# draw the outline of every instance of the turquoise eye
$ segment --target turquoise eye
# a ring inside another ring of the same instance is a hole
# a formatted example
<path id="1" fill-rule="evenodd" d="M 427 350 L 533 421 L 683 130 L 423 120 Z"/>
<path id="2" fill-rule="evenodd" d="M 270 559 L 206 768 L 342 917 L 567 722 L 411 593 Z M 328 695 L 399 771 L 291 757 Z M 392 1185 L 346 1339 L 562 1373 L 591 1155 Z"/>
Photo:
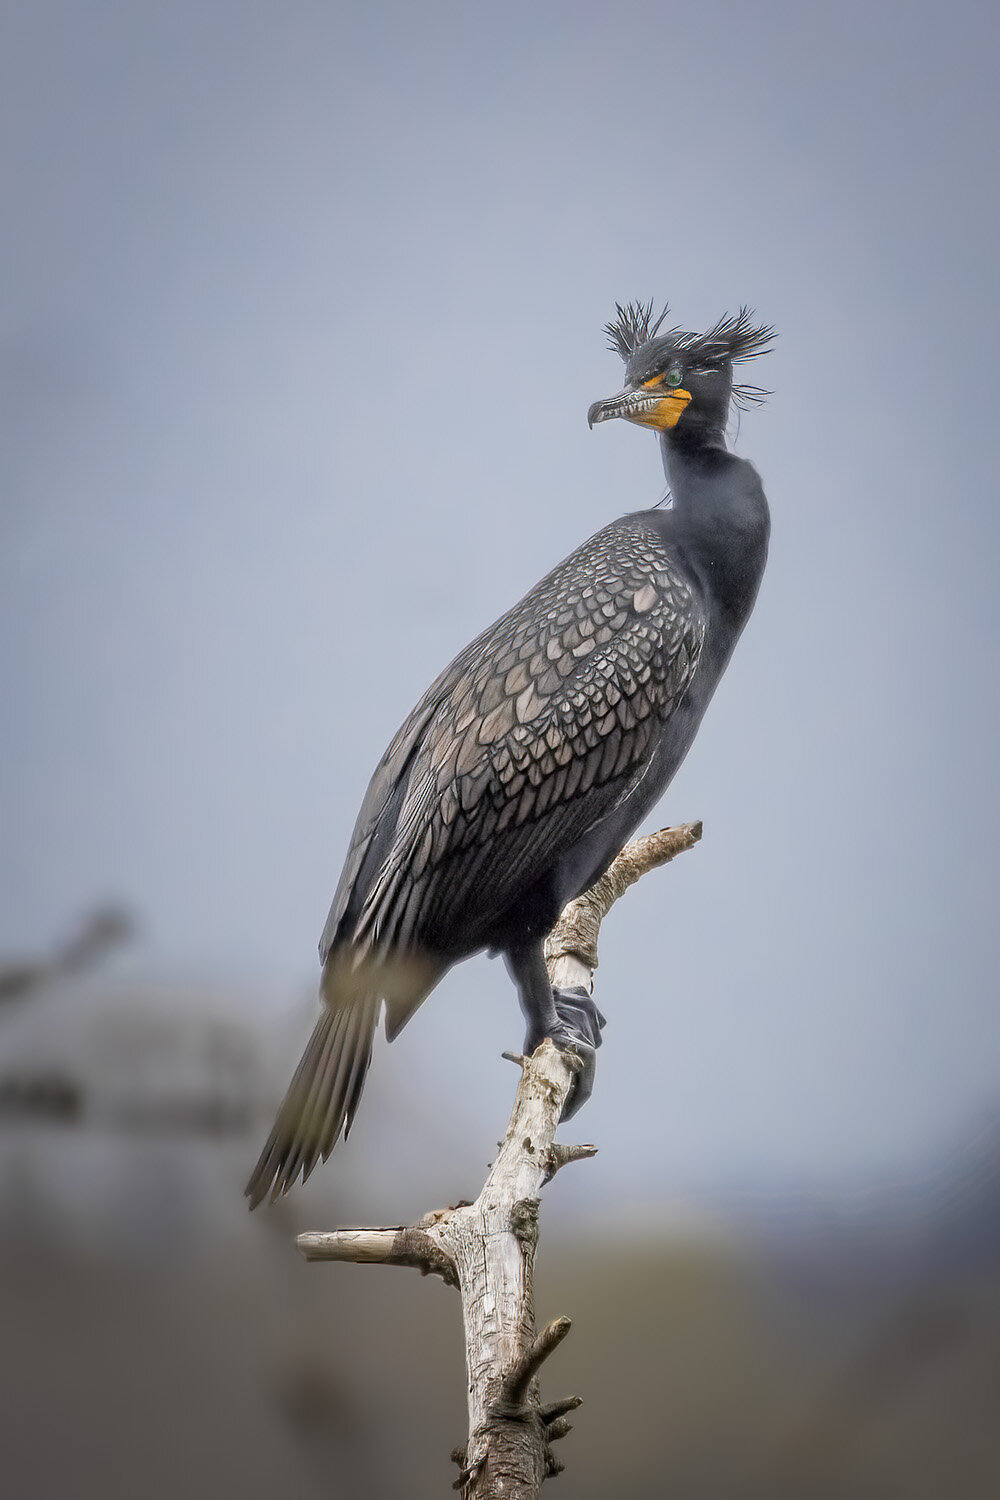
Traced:
<path id="1" fill-rule="evenodd" d="M 669 386 L 675 387 L 681 384 L 683 377 L 682 371 L 679 366 L 673 365 L 665 374 L 663 378 L 665 384 Z"/>

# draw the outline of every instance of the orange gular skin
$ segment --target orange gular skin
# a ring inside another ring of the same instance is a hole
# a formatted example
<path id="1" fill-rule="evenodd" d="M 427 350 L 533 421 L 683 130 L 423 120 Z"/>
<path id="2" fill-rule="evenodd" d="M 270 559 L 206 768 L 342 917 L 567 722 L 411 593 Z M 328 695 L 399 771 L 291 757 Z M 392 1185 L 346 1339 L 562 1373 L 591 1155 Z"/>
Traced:
<path id="1" fill-rule="evenodd" d="M 660 431 L 675 427 L 683 412 L 693 398 L 690 392 L 682 388 L 666 389 L 659 378 L 653 378 L 638 389 L 631 386 L 604 400 L 595 402 L 588 411 L 588 422 L 591 427 L 609 420 L 622 419 Z"/>
<path id="2" fill-rule="evenodd" d="M 664 395 L 662 399 L 643 411 L 628 415 L 627 419 L 637 424 L 660 430 L 668 430 L 673 428 L 692 399 L 691 393 L 682 388 L 677 388 Z"/>
<path id="3" fill-rule="evenodd" d="M 641 428 L 655 428 L 660 433 L 676 427 L 681 419 L 681 413 L 691 400 L 691 392 L 679 386 L 665 394 L 662 402 L 658 401 L 655 405 L 628 417 L 628 422 L 637 422 Z M 654 375 L 651 380 L 643 381 L 642 389 L 652 393 L 660 385 L 661 375 Z"/>

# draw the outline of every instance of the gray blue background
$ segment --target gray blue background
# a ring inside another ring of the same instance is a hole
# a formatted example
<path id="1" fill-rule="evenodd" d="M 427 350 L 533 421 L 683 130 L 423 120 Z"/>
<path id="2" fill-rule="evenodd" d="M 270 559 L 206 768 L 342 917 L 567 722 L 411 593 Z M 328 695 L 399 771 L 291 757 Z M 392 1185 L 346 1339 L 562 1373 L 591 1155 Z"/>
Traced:
<path id="1" fill-rule="evenodd" d="M 621 384 L 600 330 L 618 298 L 669 298 L 678 321 L 698 329 L 747 301 L 781 332 L 776 351 L 753 372 L 774 396 L 742 419 L 736 447 L 761 470 L 773 510 L 773 553 L 756 612 L 692 752 L 655 821 L 705 820 L 704 844 L 633 891 L 605 927 L 598 995 L 609 1021 L 596 1092 L 579 1129 L 603 1148 L 580 1194 L 648 1199 L 740 1181 L 845 1183 L 913 1172 L 974 1135 L 1000 1096 L 995 950 L 996 718 L 996 16 L 980 4 L 571 4 L 58 4 L 40 0 L 7 9 L 0 55 L 3 234 L 0 238 L 2 838 L 0 949 L 39 950 L 99 897 L 121 897 L 140 914 L 142 974 L 229 986 L 262 1025 L 296 1016 L 316 980 L 315 946 L 368 773 L 400 719 L 443 663 L 557 560 L 610 518 L 664 493 L 656 443 L 625 423 L 587 432 L 586 407 Z M 494 1139 L 513 1081 L 497 1054 L 521 1039 L 507 978 L 481 958 L 453 974 L 376 1068 L 353 1142 L 392 1098 L 413 1103 L 385 1143 L 397 1166 L 417 1161 L 432 1137 L 445 1183 L 455 1156 Z M 482 1064 L 456 1084 L 456 1052 Z"/>

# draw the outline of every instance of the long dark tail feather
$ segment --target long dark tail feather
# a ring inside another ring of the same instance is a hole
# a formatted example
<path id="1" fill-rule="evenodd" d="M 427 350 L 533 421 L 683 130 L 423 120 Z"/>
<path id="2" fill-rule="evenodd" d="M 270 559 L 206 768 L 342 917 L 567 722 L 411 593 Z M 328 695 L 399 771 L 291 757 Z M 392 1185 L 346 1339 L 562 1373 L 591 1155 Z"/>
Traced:
<path id="1" fill-rule="evenodd" d="M 270 1195 L 272 1203 L 289 1190 L 301 1174 L 304 1182 L 320 1159 L 325 1161 L 343 1132 L 346 1138 L 357 1108 L 370 1062 L 380 1003 L 378 991 L 353 995 L 347 1002 L 335 1008 L 325 1005 L 276 1117 L 275 1124 L 245 1190 L 251 1210 Z"/>

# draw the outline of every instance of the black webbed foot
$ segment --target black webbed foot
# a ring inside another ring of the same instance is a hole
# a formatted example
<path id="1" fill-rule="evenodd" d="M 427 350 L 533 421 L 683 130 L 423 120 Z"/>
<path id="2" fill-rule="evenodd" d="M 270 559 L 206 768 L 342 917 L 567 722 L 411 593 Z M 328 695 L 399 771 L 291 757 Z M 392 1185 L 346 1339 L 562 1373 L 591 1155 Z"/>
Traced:
<path id="1" fill-rule="evenodd" d="M 606 1019 L 589 992 L 583 987 L 568 989 L 553 989 L 553 1000 L 558 1015 L 571 1029 L 575 1030 L 581 1039 L 595 1049 L 602 1044 L 602 1032 Z"/>
<path id="2" fill-rule="evenodd" d="M 593 1090 L 596 1068 L 596 1050 L 602 1043 L 601 1031 L 607 1021 L 589 993 L 581 987 L 570 989 L 553 989 L 552 996 L 558 1022 L 541 1030 L 535 1022 L 529 1028 L 525 1038 L 524 1051 L 529 1056 L 547 1035 L 559 1049 L 572 1051 L 580 1058 L 583 1065 L 575 1077 L 561 1116 L 562 1120 L 570 1120 L 589 1098 Z"/>

